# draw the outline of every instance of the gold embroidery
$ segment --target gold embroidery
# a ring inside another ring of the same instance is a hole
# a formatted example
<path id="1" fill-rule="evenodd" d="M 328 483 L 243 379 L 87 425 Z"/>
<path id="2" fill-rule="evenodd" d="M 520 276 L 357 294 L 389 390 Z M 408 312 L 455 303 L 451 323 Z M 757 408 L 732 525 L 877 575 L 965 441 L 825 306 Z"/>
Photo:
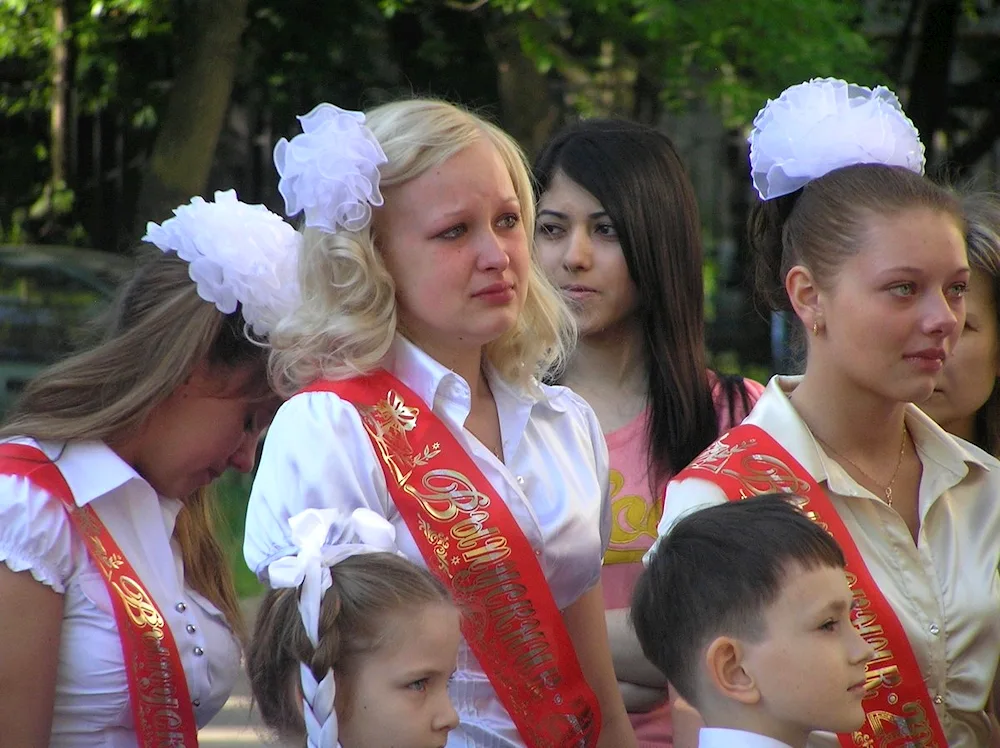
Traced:
<path id="1" fill-rule="evenodd" d="M 121 600 L 130 619 L 140 628 L 153 628 L 162 638 L 163 619 L 143 588 L 132 578 L 122 575 L 119 580 L 111 583 Z"/>
<path id="2" fill-rule="evenodd" d="M 415 466 L 423 466 L 440 453 L 440 443 L 414 450 L 407 433 L 415 428 L 420 409 L 407 406 L 392 389 L 386 399 L 373 406 L 356 406 L 380 457 L 396 484 L 415 501 L 424 514 L 417 513 L 417 528 L 430 545 L 441 571 L 450 581 L 465 622 L 463 628 L 467 637 L 483 639 L 489 631 L 498 640 L 482 643 L 489 655 L 490 646 L 502 649 L 521 679 L 496 684 L 499 691 L 528 690 L 528 701 L 549 699 L 561 713 L 552 716 L 553 734 L 560 736 L 556 742 L 538 742 L 539 746 L 567 745 L 567 721 L 570 734 L 583 738 L 575 744 L 590 745 L 595 724 L 586 702 L 582 702 L 580 720 L 573 714 L 565 714 L 560 693 L 563 680 L 548 633 L 535 610 L 533 602 L 504 534 L 491 522 L 490 497 L 477 489 L 463 472 L 449 469 L 421 470 L 420 487 L 409 484 Z M 529 715 L 528 703 L 504 699 L 523 722 Z M 431 521 L 449 524 L 447 532 L 436 532 Z M 452 540 L 456 541 L 454 555 L 448 556 Z M 449 562 L 459 568 L 452 573 Z"/>
<path id="3" fill-rule="evenodd" d="M 903 739 L 907 741 L 905 745 L 917 748 L 934 745 L 933 734 L 928 722 L 926 714 L 918 702 L 911 702 L 903 705 L 901 710 L 905 716 L 899 716 L 887 711 L 873 710 L 866 715 L 873 732 L 878 741 L 879 748 L 888 748 L 892 745 L 898 745 L 898 741 Z"/>
<path id="4" fill-rule="evenodd" d="M 139 700 L 137 709 L 142 718 L 136 728 L 141 737 L 140 744 L 184 748 L 183 718 L 178 708 L 178 692 L 170 660 L 171 654 L 166 645 L 165 622 L 148 593 L 139 581 L 119 572 L 126 562 L 119 552 L 108 553 L 100 536 L 105 531 L 96 513 L 90 507 L 73 511 L 73 516 L 102 572 L 123 605 L 123 609 L 135 628 L 121 632 L 133 639 L 138 638 L 139 650 L 127 664 L 132 672 Z"/>
<path id="5" fill-rule="evenodd" d="M 450 579 L 452 576 L 447 559 L 450 543 L 446 534 L 435 532 L 425 518 L 419 516 L 418 521 L 418 525 L 424 536 L 433 547 L 439 566 Z"/>
<path id="6" fill-rule="evenodd" d="M 799 478 L 786 463 L 768 454 L 749 452 L 757 443 L 755 439 L 749 439 L 730 446 L 723 438 L 714 443 L 692 462 L 689 468 L 693 470 L 705 470 L 718 475 L 725 475 L 738 481 L 741 485 L 740 498 L 775 492 L 806 494 L 811 490 L 809 483 Z M 728 462 L 736 456 L 738 464 L 736 468 L 728 467 Z"/>
<path id="7" fill-rule="evenodd" d="M 646 498 L 638 495 L 618 496 L 625 484 L 623 473 L 612 468 L 609 475 L 611 488 L 612 524 L 609 548 L 604 556 L 603 563 L 607 565 L 640 562 L 647 548 L 634 548 L 624 547 L 645 536 L 655 541 L 657 528 L 662 512 L 662 503 L 657 501 L 650 505 Z"/>
<path id="8" fill-rule="evenodd" d="M 420 410 L 416 407 L 407 406 L 399 395 L 393 390 L 389 390 L 385 399 L 378 402 L 373 406 L 358 405 L 358 410 L 365 428 L 378 448 L 379 454 L 384 463 L 389 466 L 397 483 L 402 486 L 406 484 L 414 466 L 423 466 L 440 453 L 440 445 L 436 443 L 425 446 L 420 452 L 415 452 L 405 432 L 412 431 L 416 426 Z"/>

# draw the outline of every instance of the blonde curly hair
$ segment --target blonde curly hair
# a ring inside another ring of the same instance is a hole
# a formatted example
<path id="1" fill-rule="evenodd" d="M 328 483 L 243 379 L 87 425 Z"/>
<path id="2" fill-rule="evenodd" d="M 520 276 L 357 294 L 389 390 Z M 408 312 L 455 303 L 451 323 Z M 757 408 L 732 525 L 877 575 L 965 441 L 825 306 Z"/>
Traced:
<path id="1" fill-rule="evenodd" d="M 318 378 L 343 379 L 376 369 L 392 344 L 398 325 L 395 285 L 376 247 L 372 225 L 356 232 L 340 230 L 333 234 L 306 227 L 298 272 L 304 301 L 296 311 L 281 321 L 270 336 L 270 373 L 276 390 L 288 396 Z M 416 99 L 385 104 L 367 113 L 367 123 L 389 159 L 379 170 L 382 189 L 404 184 L 440 164 L 483 137 L 496 148 L 511 177 L 529 242 L 534 235 L 535 213 L 532 185 L 524 154 L 514 140 L 501 129 L 465 109 L 443 101 Z M 556 288 L 548 281 L 533 254 L 525 304 L 514 327 L 485 348 L 486 358 L 507 381 L 523 384 L 533 377 L 562 366 L 576 339 L 574 318 Z"/>

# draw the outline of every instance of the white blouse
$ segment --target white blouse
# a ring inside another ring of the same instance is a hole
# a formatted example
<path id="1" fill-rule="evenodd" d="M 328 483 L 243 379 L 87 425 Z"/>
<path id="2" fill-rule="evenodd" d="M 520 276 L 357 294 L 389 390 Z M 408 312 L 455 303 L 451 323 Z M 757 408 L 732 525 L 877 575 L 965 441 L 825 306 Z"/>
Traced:
<path id="1" fill-rule="evenodd" d="M 762 735 L 741 730 L 725 728 L 700 728 L 698 748 L 792 748 L 785 743 Z"/>
<path id="2" fill-rule="evenodd" d="M 64 748 L 135 748 L 136 742 L 123 654 L 111 601 L 103 577 L 89 556 L 83 539 L 77 534 L 61 501 L 20 477 L 0 476 L 0 559 L 13 571 L 29 570 L 34 578 L 65 597 L 50 747 Z M 179 649 L 198 726 L 204 726 L 221 709 L 233 688 L 240 666 L 239 645 L 220 611 L 206 599 L 184 586 L 180 549 L 171 537 L 181 502 L 157 496 L 152 487 L 103 443 L 40 444 L 28 439 L 18 442 L 40 447 L 56 462 L 71 489 L 78 506 L 91 505 L 135 569 L 166 619 Z"/>
<path id="3" fill-rule="evenodd" d="M 923 467 L 919 491 L 920 529 L 916 546 L 902 517 L 853 479 L 814 438 L 786 396 L 798 384 L 799 377 L 774 377 L 746 422 L 764 428 L 826 489 L 874 578 L 904 627 L 951 748 L 974 748 L 988 744 L 990 729 L 984 710 L 1000 657 L 1000 462 L 973 445 L 946 433 L 914 405 L 907 406 L 905 419 Z M 665 535 L 680 517 L 698 508 L 722 503 L 727 499 L 718 485 L 695 477 L 669 484 L 658 534 Z M 833 734 L 815 732 L 808 743 L 809 748 L 833 748 L 839 744 Z"/>
<path id="4" fill-rule="evenodd" d="M 487 373 L 500 419 L 505 464 L 462 427 L 472 407 L 468 383 L 408 341 L 398 336 L 383 364 L 422 399 L 449 428 L 505 502 L 535 551 L 559 609 L 566 608 L 600 581 L 601 561 L 610 535 L 609 474 L 607 449 L 595 414 L 581 398 L 566 388 L 532 384 L 528 391 L 516 389 L 492 372 Z M 247 563 L 264 582 L 268 563 L 291 550 L 287 537 L 289 517 L 309 507 L 369 508 L 382 514 L 396 527 L 398 548 L 411 560 L 426 566 L 414 540 L 388 494 L 383 472 L 356 409 L 332 393 L 316 392 L 297 395 L 281 406 L 268 431 L 249 502 L 244 550 Z M 462 724 L 449 734 L 448 747 L 506 748 L 524 745 L 474 655 L 463 642 L 450 692 Z"/>

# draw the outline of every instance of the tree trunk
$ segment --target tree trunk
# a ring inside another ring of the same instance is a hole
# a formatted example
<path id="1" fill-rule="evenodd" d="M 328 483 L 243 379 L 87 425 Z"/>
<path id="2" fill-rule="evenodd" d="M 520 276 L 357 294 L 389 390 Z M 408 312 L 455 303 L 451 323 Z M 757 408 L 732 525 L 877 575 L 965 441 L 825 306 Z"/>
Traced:
<path id="1" fill-rule="evenodd" d="M 924 9 L 919 40 L 919 48 L 914 69 L 913 79 L 909 83 L 910 94 L 906 111 L 916 126 L 927 151 L 928 167 L 934 167 L 939 163 L 941 154 L 936 153 L 935 134 L 943 128 L 949 109 L 949 73 L 957 41 L 957 28 L 962 8 L 962 0 L 928 0 Z"/>
<path id="2" fill-rule="evenodd" d="M 70 66 L 69 10 L 67 0 L 62 0 L 55 4 L 53 11 L 53 29 L 55 36 L 51 57 L 53 78 L 50 111 L 50 160 L 52 185 L 56 190 L 65 185 L 67 177 L 67 149 L 69 89 L 71 75 Z"/>
<path id="3" fill-rule="evenodd" d="M 181 38 L 178 47 L 191 50 L 179 68 L 142 182 L 136 210 L 136 231 L 140 236 L 147 221 L 159 221 L 169 216 L 172 209 L 204 191 L 213 161 L 216 147 L 228 108 L 241 48 L 241 37 L 247 23 L 247 0 L 201 0 L 197 8 L 197 17 L 189 26 L 191 38 Z"/>
<path id="4" fill-rule="evenodd" d="M 498 23 L 490 23 L 484 31 L 488 47 L 496 63 L 498 88 L 503 126 L 521 145 L 532 160 L 560 123 L 561 108 L 554 102 L 550 93 L 548 81 L 521 49 L 516 28 L 507 18 Z"/>

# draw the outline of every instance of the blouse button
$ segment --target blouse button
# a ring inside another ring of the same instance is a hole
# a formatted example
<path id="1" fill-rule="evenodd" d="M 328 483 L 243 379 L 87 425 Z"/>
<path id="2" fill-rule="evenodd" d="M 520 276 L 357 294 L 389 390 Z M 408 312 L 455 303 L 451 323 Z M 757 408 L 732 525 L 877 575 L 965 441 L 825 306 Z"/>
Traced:
<path id="1" fill-rule="evenodd" d="M 187 632 L 190 634 L 194 634 L 196 632 L 196 628 L 193 624 L 188 624 L 186 627 Z"/>
<path id="2" fill-rule="evenodd" d="M 176 611 L 183 613 L 186 609 L 187 605 L 183 602 L 178 602 L 175 607 Z"/>
<path id="3" fill-rule="evenodd" d="M 930 633 L 935 636 L 937 636 L 940 632 L 940 628 L 935 624 L 931 624 L 929 628 Z"/>
<path id="4" fill-rule="evenodd" d="M 523 486 L 525 482 L 523 476 L 519 475 L 516 477 L 516 481 L 519 485 Z"/>
<path id="5" fill-rule="evenodd" d="M 942 704 L 944 700 L 942 696 L 938 695 L 936 696 L 935 696 L 933 700 L 935 704 Z"/>
<path id="6" fill-rule="evenodd" d="M 204 650 L 200 647 L 195 647 L 193 651 L 196 656 L 201 656 L 204 654 Z"/>
<path id="7" fill-rule="evenodd" d="M 194 699 L 192 702 L 193 706 L 197 708 L 198 706 L 199 708 L 201 703 L 199 699 Z"/>

